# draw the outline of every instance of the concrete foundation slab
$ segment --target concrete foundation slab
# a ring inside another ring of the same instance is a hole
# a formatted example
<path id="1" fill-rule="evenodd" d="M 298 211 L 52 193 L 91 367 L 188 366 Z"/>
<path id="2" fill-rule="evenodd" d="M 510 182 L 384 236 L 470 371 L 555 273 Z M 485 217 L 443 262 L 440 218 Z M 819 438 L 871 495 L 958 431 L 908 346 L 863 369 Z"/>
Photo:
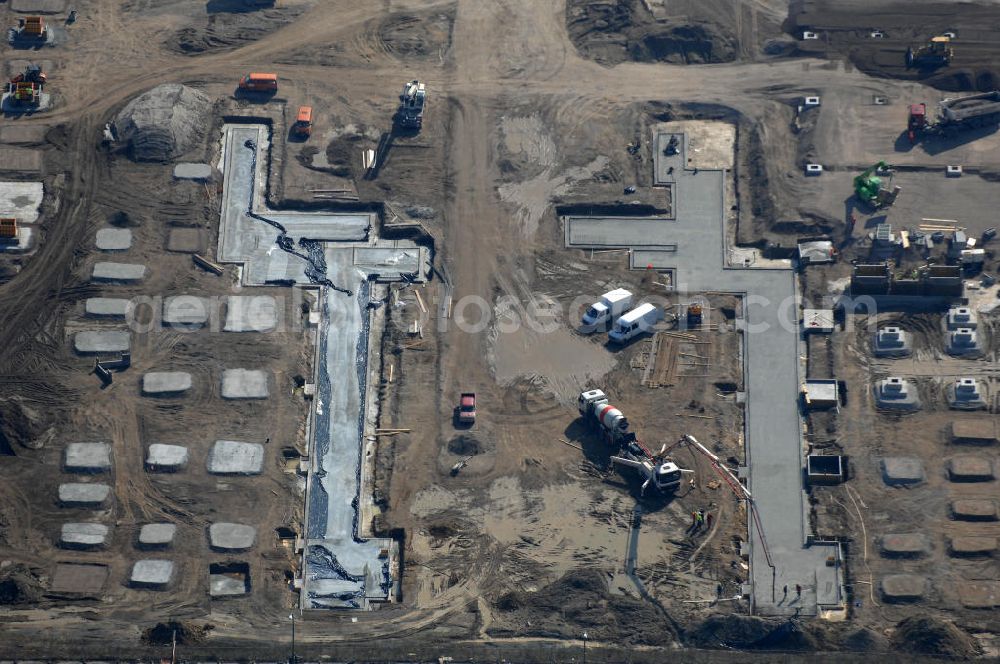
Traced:
<path id="1" fill-rule="evenodd" d="M 66 548 L 88 549 L 102 547 L 105 543 L 109 530 L 106 525 L 98 523 L 88 523 L 66 523 L 62 525 L 59 545 Z"/>
<path id="2" fill-rule="evenodd" d="M 107 330 L 79 331 L 74 338 L 74 347 L 76 352 L 81 355 L 107 353 L 126 352 L 130 350 L 130 333 L 126 331 Z"/>
<path id="3" fill-rule="evenodd" d="M 132 240 L 132 233 L 130 229 L 112 228 L 104 228 L 97 231 L 95 242 L 97 249 L 104 251 L 125 251 L 131 248 Z"/>
<path id="4" fill-rule="evenodd" d="M 149 446 L 145 463 L 147 470 L 153 472 L 176 472 L 186 467 L 189 459 L 189 453 L 187 448 L 179 445 L 163 444 L 156 443 Z"/>
<path id="5" fill-rule="evenodd" d="M 138 537 L 138 544 L 140 548 L 160 548 L 169 546 L 173 541 L 177 528 L 175 524 L 167 523 L 155 523 L 151 524 L 146 524 L 141 527 Z"/>
<path id="6" fill-rule="evenodd" d="M 248 573 L 233 572 L 231 573 L 210 573 L 209 578 L 209 582 L 210 596 L 214 598 L 224 598 L 245 595 L 250 592 L 250 581 Z"/>
<path id="7" fill-rule="evenodd" d="M 143 375 L 142 384 L 142 395 L 147 396 L 153 396 L 164 397 L 181 395 L 192 387 L 192 378 L 190 373 L 184 372 L 150 372 Z"/>
<path id="8" fill-rule="evenodd" d="M 212 178 L 213 173 L 212 168 L 209 164 L 199 163 L 179 163 L 174 166 L 173 177 L 179 179 L 202 181 L 206 181 Z"/>
<path id="9" fill-rule="evenodd" d="M 961 357 L 973 356 L 977 356 L 982 353 L 983 349 L 979 332 L 972 328 L 963 327 L 946 333 L 945 349 L 948 354 Z"/>
<path id="10" fill-rule="evenodd" d="M 100 318 L 125 318 L 129 309 L 130 303 L 130 299 L 120 298 L 114 298 L 97 297 L 93 298 L 88 298 L 85 302 L 85 315 L 89 317 Z"/>
<path id="11" fill-rule="evenodd" d="M 0 147 L 0 171 L 6 171 L 37 174 L 41 172 L 43 162 L 42 158 L 43 154 L 41 150 L 12 147 Z M 9 92 L 0 101 L 0 110 L 6 113 L 16 114 L 23 112 L 22 107 L 15 106 Z M 39 97 L 39 104 L 35 111 L 41 111 L 48 107 L 52 96 L 43 92 Z"/>
<path id="12" fill-rule="evenodd" d="M 208 323 L 214 303 L 208 298 L 186 295 L 182 296 L 172 296 L 164 299 L 162 310 L 162 324 L 166 326 L 181 326 L 187 328 L 195 328 L 203 326 Z"/>
<path id="13" fill-rule="evenodd" d="M 994 473 L 991 459 L 975 455 L 959 455 L 949 460 L 948 467 L 949 479 L 954 482 L 985 482 L 994 479 Z"/>
<path id="14" fill-rule="evenodd" d="M 886 457 L 881 460 L 883 480 L 887 485 L 894 486 L 915 484 L 924 481 L 924 469 L 920 459 L 913 457 Z"/>
<path id="15" fill-rule="evenodd" d="M 212 524 L 209 528 L 209 542 L 212 549 L 219 551 L 244 551 L 253 547 L 256 539 L 256 529 L 251 526 L 241 524 L 220 522 Z"/>
<path id="16" fill-rule="evenodd" d="M 223 371 L 222 382 L 222 398 L 227 399 L 264 399 L 269 397 L 268 376 L 267 372 L 260 370 L 234 369 L 227 369 Z"/>
<path id="17" fill-rule="evenodd" d="M 158 589 L 165 588 L 171 581 L 174 571 L 174 563 L 168 560 L 156 559 L 138 560 L 133 566 L 130 578 L 130 585 L 137 588 Z"/>
<path id="18" fill-rule="evenodd" d="M 926 535 L 919 533 L 887 534 L 880 539 L 880 549 L 883 555 L 887 557 L 913 558 L 924 555 L 930 551 L 930 542 Z"/>
<path id="19" fill-rule="evenodd" d="M 945 317 L 945 326 L 946 330 L 952 331 L 964 328 L 976 329 L 978 325 L 978 315 L 972 308 L 965 306 L 957 306 L 950 308 Z"/>
<path id="20" fill-rule="evenodd" d="M 42 125 L 8 125 L 0 128 L 0 142 L 7 144 L 23 145 L 40 144 L 45 143 L 45 136 L 49 127 Z"/>
<path id="21" fill-rule="evenodd" d="M 207 240 L 206 235 L 203 230 L 194 228 L 176 228 L 170 230 L 166 247 L 167 251 L 179 253 L 203 253 L 207 244 Z"/>
<path id="22" fill-rule="evenodd" d="M 100 262 L 94 265 L 91 280 L 95 282 L 114 283 L 132 283 L 140 281 L 146 277 L 146 265 L 137 264 Z"/>
<path id="23" fill-rule="evenodd" d="M 111 446 L 107 443 L 96 442 L 92 443 L 72 443 L 66 446 L 64 468 L 67 472 L 86 473 L 98 473 L 107 472 L 111 467 Z"/>
<path id="24" fill-rule="evenodd" d="M 16 217 L 21 224 L 32 224 L 38 220 L 40 207 L 43 199 L 44 191 L 42 182 L 0 182 L 0 217 Z"/>
<path id="25" fill-rule="evenodd" d="M 264 449 L 262 444 L 223 440 L 218 440 L 214 444 L 209 454 L 207 467 L 209 473 L 231 475 L 252 475 L 259 474 L 262 470 Z"/>
<path id="26" fill-rule="evenodd" d="M 274 297 L 261 295 L 262 296 L 231 296 L 227 298 L 227 308 L 224 328 L 225 332 L 270 332 L 276 328 L 278 319 L 276 302 Z"/>
<path id="27" fill-rule="evenodd" d="M 964 499 L 956 500 L 951 503 L 951 515 L 955 520 L 972 521 L 996 521 L 998 517 L 996 503 L 991 499 L 983 498 L 981 499 Z"/>
<path id="28" fill-rule="evenodd" d="M 972 609 L 992 609 L 1000 604 L 1000 582 L 994 581 L 964 581 L 957 584 L 958 595 L 963 606 Z"/>
<path id="29" fill-rule="evenodd" d="M 983 556 L 990 555 L 997 549 L 997 538 L 985 536 L 961 536 L 951 538 L 949 550 L 951 554 L 955 556 Z"/>
<path id="30" fill-rule="evenodd" d="M 62 507 L 100 508 L 105 506 L 110 495 L 110 487 L 105 484 L 77 483 L 66 483 L 58 485 L 58 500 Z"/>
<path id="31" fill-rule="evenodd" d="M 881 581 L 881 588 L 883 596 L 887 602 L 912 602 L 921 600 L 927 592 L 927 581 L 925 577 L 911 574 L 896 574 L 883 577 Z"/>
<path id="32" fill-rule="evenodd" d="M 109 575 L 109 569 L 106 565 L 96 564 L 58 563 L 52 574 L 52 580 L 49 589 L 51 593 L 58 595 L 87 596 L 99 596 L 106 585 Z"/>

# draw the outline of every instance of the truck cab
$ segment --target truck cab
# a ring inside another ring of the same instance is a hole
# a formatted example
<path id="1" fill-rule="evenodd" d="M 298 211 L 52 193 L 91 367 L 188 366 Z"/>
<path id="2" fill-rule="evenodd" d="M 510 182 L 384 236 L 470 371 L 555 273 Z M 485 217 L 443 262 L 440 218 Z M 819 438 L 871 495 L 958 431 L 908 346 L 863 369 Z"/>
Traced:
<path id="1" fill-rule="evenodd" d="M 278 88 L 277 74 L 271 73 L 250 72 L 240 79 L 239 86 L 240 90 L 251 92 L 276 92 Z"/>
<path id="2" fill-rule="evenodd" d="M 298 111 L 295 123 L 293 124 L 292 131 L 293 135 L 302 139 L 306 139 L 311 135 L 313 110 L 311 106 L 301 106 Z"/>
<path id="3" fill-rule="evenodd" d="M 626 311 L 632 304 L 633 296 L 631 292 L 625 289 L 619 288 L 604 294 L 599 301 L 593 304 L 582 317 L 582 332 L 590 332 L 600 329 L 606 329 L 614 319 Z"/>
<path id="4" fill-rule="evenodd" d="M 459 403 L 457 410 L 457 420 L 459 424 L 470 425 L 474 424 L 476 420 L 476 393 L 461 393 Z"/>

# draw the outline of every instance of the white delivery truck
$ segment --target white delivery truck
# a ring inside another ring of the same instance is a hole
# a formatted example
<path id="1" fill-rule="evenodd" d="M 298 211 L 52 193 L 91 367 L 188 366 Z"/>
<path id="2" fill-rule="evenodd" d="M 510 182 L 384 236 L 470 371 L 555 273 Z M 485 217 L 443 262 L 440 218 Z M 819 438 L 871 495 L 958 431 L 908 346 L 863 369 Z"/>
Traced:
<path id="1" fill-rule="evenodd" d="M 626 313 L 616 320 L 612 329 L 609 333 L 609 341 L 615 343 L 622 344 L 637 336 L 649 332 L 657 322 L 663 320 L 664 316 L 662 309 L 650 303 L 645 303 Z"/>
<path id="2" fill-rule="evenodd" d="M 603 294 L 601 299 L 590 307 L 582 318 L 583 331 L 588 332 L 594 331 L 599 328 L 606 329 L 612 321 L 630 308 L 633 301 L 633 294 L 625 289 L 619 288 Z"/>

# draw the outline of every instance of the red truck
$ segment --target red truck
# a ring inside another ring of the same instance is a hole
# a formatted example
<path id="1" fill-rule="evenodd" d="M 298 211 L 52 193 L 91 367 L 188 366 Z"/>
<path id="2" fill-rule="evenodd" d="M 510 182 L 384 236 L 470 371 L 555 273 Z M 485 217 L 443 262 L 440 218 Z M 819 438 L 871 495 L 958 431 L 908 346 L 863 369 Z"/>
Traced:
<path id="1" fill-rule="evenodd" d="M 456 410 L 457 422 L 464 425 L 471 425 L 475 423 L 476 417 L 476 395 L 473 391 L 460 394 L 459 406 Z"/>

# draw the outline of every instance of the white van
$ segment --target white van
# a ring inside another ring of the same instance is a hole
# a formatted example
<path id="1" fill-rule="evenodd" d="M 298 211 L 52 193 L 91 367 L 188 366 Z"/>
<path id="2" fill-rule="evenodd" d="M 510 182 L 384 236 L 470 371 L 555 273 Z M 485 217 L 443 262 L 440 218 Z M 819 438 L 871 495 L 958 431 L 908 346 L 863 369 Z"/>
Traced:
<path id="1" fill-rule="evenodd" d="M 633 300 L 633 294 L 626 289 L 620 288 L 605 293 L 598 302 L 594 303 L 587 311 L 582 318 L 583 332 L 591 332 L 599 328 L 606 329 L 615 318 L 621 315 L 631 307 Z"/>
<path id="2" fill-rule="evenodd" d="M 665 318 L 662 309 L 650 303 L 645 303 L 628 312 L 616 320 L 612 329 L 609 333 L 609 341 L 622 344 L 637 336 L 651 331 L 654 325 Z"/>

